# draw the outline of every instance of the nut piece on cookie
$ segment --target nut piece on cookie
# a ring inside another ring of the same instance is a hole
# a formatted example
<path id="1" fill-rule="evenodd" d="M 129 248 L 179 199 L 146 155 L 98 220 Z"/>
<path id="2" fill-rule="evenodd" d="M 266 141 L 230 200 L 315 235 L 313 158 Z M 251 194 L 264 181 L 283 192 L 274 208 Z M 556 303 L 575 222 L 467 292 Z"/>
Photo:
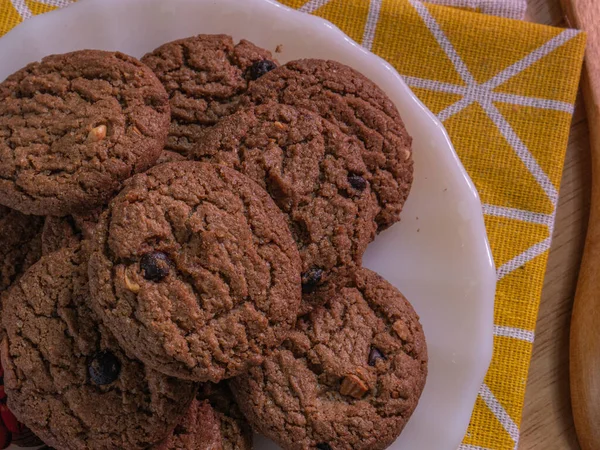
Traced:
<path id="1" fill-rule="evenodd" d="M 349 374 L 343 378 L 340 388 L 340 393 L 343 395 L 350 396 L 360 400 L 368 390 L 368 386 L 357 376 L 353 374 Z"/>
<path id="2" fill-rule="evenodd" d="M 301 299 L 300 258 L 284 216 L 266 192 L 244 175 L 224 166 L 188 161 L 159 165 L 132 178 L 103 215 L 96 231 L 89 267 L 92 307 L 123 347 L 149 366 L 168 375 L 188 380 L 216 382 L 236 376 L 261 363 L 266 353 L 278 346 L 295 322 Z"/>
<path id="3" fill-rule="evenodd" d="M 106 125 L 101 125 L 96 127 L 91 130 L 90 131 L 88 135 L 88 141 L 91 142 L 97 142 L 102 140 L 106 137 L 107 133 L 107 129 Z"/>

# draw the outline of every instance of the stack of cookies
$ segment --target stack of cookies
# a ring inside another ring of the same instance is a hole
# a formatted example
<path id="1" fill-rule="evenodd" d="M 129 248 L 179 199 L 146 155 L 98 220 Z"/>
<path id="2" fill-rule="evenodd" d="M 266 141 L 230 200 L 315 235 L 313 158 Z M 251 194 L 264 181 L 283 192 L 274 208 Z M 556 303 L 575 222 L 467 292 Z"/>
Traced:
<path id="1" fill-rule="evenodd" d="M 7 405 L 19 420 L 48 445 L 58 449 L 251 449 L 253 429 L 288 449 L 385 449 L 397 438 L 417 405 L 427 375 L 427 350 L 419 317 L 401 293 L 377 274 L 361 267 L 363 252 L 376 235 L 398 221 L 412 182 L 411 140 L 394 105 L 380 88 L 355 70 L 334 61 L 298 60 L 280 66 L 271 53 L 244 40 L 236 44 L 228 35 L 200 35 L 165 44 L 139 60 L 119 53 L 89 50 L 51 56 L 22 69 L 0 84 L 0 291 L 2 295 L 2 362 Z"/>

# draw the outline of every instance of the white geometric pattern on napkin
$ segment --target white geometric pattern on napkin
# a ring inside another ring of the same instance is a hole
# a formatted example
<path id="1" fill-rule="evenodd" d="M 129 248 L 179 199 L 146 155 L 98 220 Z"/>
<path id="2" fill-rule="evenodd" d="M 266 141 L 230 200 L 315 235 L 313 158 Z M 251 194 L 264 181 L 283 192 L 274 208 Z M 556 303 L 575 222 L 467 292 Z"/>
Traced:
<path id="1" fill-rule="evenodd" d="M 519 61 L 508 67 L 489 80 L 481 84 L 477 83 L 467 66 L 428 9 L 418 0 L 408 0 L 415 9 L 451 62 L 466 86 L 407 76 L 402 77 L 409 86 L 435 91 L 460 95 L 463 97 L 436 115 L 443 122 L 474 103 L 478 103 L 484 110 L 544 191 L 554 207 L 552 214 L 534 213 L 517 209 L 483 204 L 484 215 L 513 218 L 523 221 L 547 226 L 552 237 L 553 226 L 558 198 L 558 192 L 525 144 L 518 136 L 493 102 L 498 102 L 566 112 L 572 114 L 574 109 L 573 105 L 563 102 L 517 95 L 497 93 L 494 89 L 525 70 L 544 57 L 565 44 L 579 34 L 578 30 L 567 29 L 535 50 Z M 479 391 L 479 396 L 509 435 L 514 443 L 514 449 L 518 449 L 519 435 L 519 428 L 489 388 L 484 382 Z M 503 279 L 507 275 L 548 250 L 551 246 L 551 236 L 532 246 L 524 252 L 497 268 L 497 280 Z M 506 337 L 533 343 L 534 333 L 528 330 L 506 327 L 494 326 L 494 335 Z M 479 446 L 463 444 L 457 450 L 490 450 Z"/>
<path id="2" fill-rule="evenodd" d="M 425 0 L 425 2 L 434 4 L 478 10 L 486 14 L 522 20 L 525 15 L 527 5 L 525 0 Z M 311 13 L 315 11 L 319 8 L 330 2 L 332 0 L 310 0 L 300 8 L 301 11 Z M 371 1 L 371 7 L 381 5 L 381 1 Z M 369 18 L 373 12 L 375 11 L 369 11 Z"/>
<path id="3" fill-rule="evenodd" d="M 33 15 L 31 11 L 24 0 L 10 0 L 12 4 L 17 11 L 19 13 L 23 20 L 31 18 Z M 40 3 L 51 6 L 59 7 L 63 7 L 69 5 L 73 0 L 36 0 Z"/>

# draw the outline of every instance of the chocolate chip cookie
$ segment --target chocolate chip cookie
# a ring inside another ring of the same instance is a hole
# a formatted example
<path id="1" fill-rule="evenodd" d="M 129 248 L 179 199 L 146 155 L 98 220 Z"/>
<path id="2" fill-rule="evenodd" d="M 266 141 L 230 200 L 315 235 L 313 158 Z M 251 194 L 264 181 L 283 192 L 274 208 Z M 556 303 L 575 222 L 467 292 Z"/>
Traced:
<path id="1" fill-rule="evenodd" d="M 301 318 L 282 346 L 268 357 L 262 365 L 251 369 L 248 374 L 232 380 L 231 386 L 242 411 L 254 427 L 286 449 L 332 449 L 377 450 L 387 448 L 399 435 L 415 408 L 424 386 L 427 372 L 427 353 L 424 335 L 417 314 L 399 291 L 376 274 L 366 269 L 362 269 L 332 284 L 330 289 L 321 292 L 329 297 L 327 304 L 316 308 L 308 315 Z"/>
<path id="2" fill-rule="evenodd" d="M 9 291 L 3 305 L 3 324 L 7 333 L 2 342 L 2 363 L 9 407 L 21 421 L 48 444 L 59 449 L 144 449 L 161 441 L 175 426 L 195 396 L 196 388 L 194 384 L 165 376 L 145 366 L 124 352 L 88 306 L 90 295 L 87 282 L 85 252 L 80 248 L 61 250 L 41 259 Z"/>
<path id="3" fill-rule="evenodd" d="M 274 201 L 287 216 L 288 224 L 297 243 L 302 261 L 303 292 L 310 292 L 340 270 L 361 265 L 362 256 L 368 244 L 374 237 L 376 229 L 375 217 L 379 209 L 376 196 L 371 189 L 372 174 L 368 171 L 362 159 L 360 141 L 346 136 L 333 124 L 314 113 L 286 105 L 272 103 L 244 109 L 224 119 L 205 133 L 204 139 L 192 152 L 191 158 L 229 166 L 245 174 L 269 192 Z M 309 311 L 308 305 L 302 304 L 301 314 Z"/>
<path id="4" fill-rule="evenodd" d="M 347 134 L 357 137 L 364 145 L 362 159 L 373 176 L 371 187 L 377 196 L 380 208 L 377 216 L 378 230 L 382 231 L 398 221 L 401 210 L 410 190 L 413 177 L 413 166 L 411 140 L 394 105 L 380 88 L 356 70 L 335 61 L 306 59 L 290 62 L 268 73 L 250 85 L 241 104 L 259 104 L 274 101 L 315 111 L 334 123 Z"/>
<path id="5" fill-rule="evenodd" d="M 213 385 L 207 388 L 201 387 L 201 391 L 190 407 L 186 415 L 180 422 L 171 435 L 162 443 L 154 448 L 157 450 L 252 450 L 252 431 L 238 409 L 226 386 Z"/>
<path id="6" fill-rule="evenodd" d="M 166 148 L 186 155 L 200 139 L 204 128 L 215 124 L 219 119 L 236 111 L 240 95 L 244 93 L 251 82 L 277 66 L 270 52 L 256 46 L 247 40 L 242 40 L 237 45 L 229 35 L 206 35 L 202 34 L 165 44 L 143 57 L 142 61 L 154 71 L 169 93 L 172 112 L 171 128 Z"/>
<path id="7" fill-rule="evenodd" d="M 0 292 L 6 290 L 15 280 L 41 257 L 42 250 L 41 233 L 44 221 L 43 217 L 26 215 L 6 207 L 0 206 Z"/>
<path id="8" fill-rule="evenodd" d="M 124 54 L 94 50 L 84 50 L 66 54 L 49 56 L 40 62 L 32 63 L 9 77 L 0 86 L 0 197 L 3 204 L 27 214 L 61 216 L 99 206 L 107 202 L 121 186 L 122 181 L 152 166 L 161 153 L 167 136 L 170 119 L 169 98 L 163 87 L 151 70 L 135 59 Z"/>
<path id="9" fill-rule="evenodd" d="M 235 376 L 262 362 L 265 353 L 281 343 L 284 333 L 294 324 L 301 297 L 300 258 L 284 216 L 266 192 L 247 177 L 227 167 L 197 162 L 186 161 L 159 165 L 145 173 L 136 175 L 113 201 L 98 226 L 89 268 L 92 302 L 96 311 L 124 347 L 151 367 L 170 375 L 197 381 L 217 381 Z"/>

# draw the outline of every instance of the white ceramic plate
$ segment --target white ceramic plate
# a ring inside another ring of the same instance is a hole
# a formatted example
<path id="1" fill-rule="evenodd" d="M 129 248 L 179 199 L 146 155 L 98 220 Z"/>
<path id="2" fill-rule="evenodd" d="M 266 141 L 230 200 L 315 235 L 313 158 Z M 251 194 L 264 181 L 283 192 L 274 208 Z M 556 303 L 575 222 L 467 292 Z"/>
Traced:
<path id="1" fill-rule="evenodd" d="M 442 125 L 414 95 L 391 66 L 376 56 L 364 50 L 329 22 L 295 11 L 269 0 L 82 0 L 70 7 L 28 20 L 0 40 L 0 80 L 28 63 L 47 55 L 86 48 L 117 50 L 139 57 L 165 42 L 199 33 L 228 33 L 237 39 L 246 38 L 272 51 L 281 43 L 284 51 L 276 56 L 281 62 L 301 58 L 326 58 L 340 61 L 356 68 L 381 86 L 396 104 L 414 141 L 415 179 L 411 194 L 403 212 L 402 221 L 380 235 L 370 246 L 364 258 L 365 266 L 377 271 L 399 288 L 413 304 L 421 317 L 427 339 L 430 359 L 428 380 L 418 408 L 392 450 L 456 450 L 466 430 L 477 393 L 491 359 L 493 332 L 493 305 L 495 289 L 495 272 L 486 236 L 479 196 L 457 157 Z M 257 450 L 276 449 L 275 445 L 259 437 L 255 446 Z"/>

